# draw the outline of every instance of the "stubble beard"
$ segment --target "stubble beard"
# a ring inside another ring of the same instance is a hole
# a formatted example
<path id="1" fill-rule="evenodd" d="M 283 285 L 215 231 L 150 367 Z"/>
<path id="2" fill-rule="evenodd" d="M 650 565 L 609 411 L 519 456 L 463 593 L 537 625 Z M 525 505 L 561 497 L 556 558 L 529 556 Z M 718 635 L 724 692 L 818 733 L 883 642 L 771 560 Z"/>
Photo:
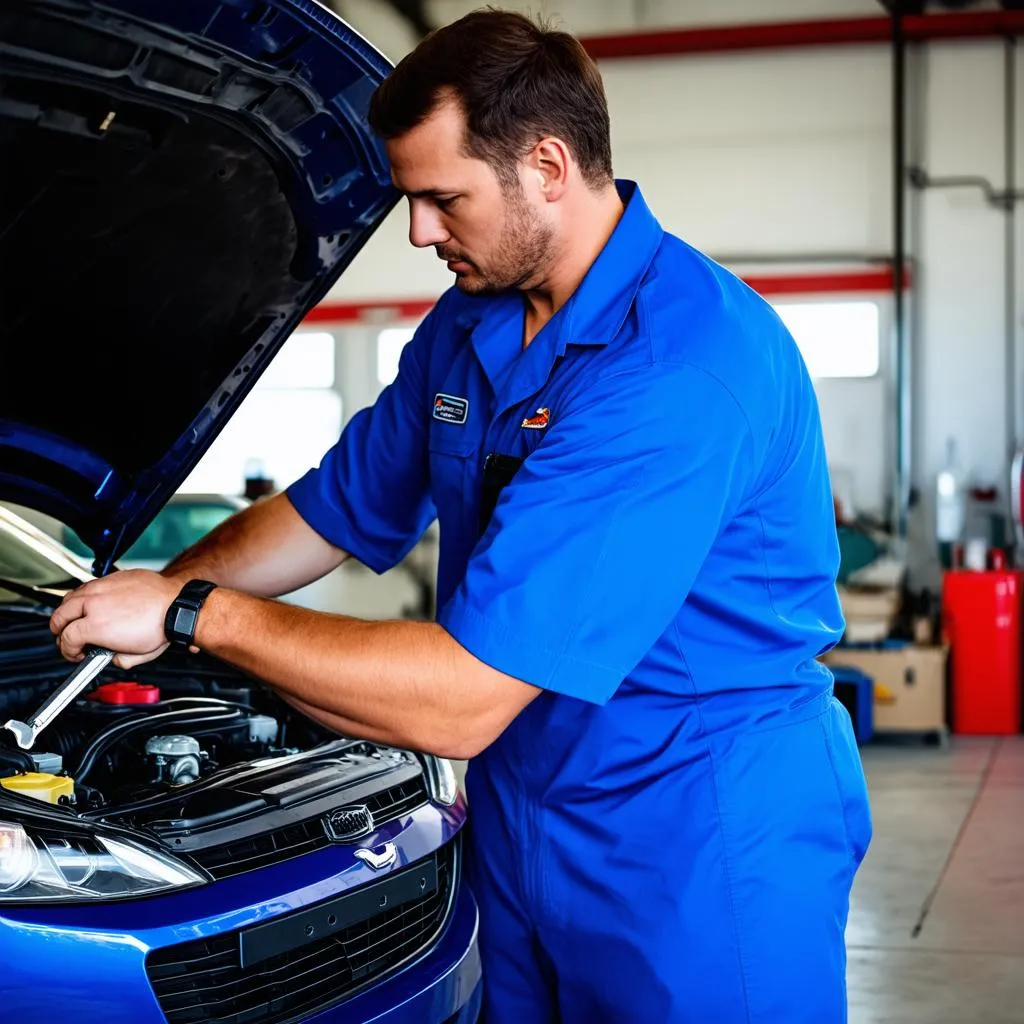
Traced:
<path id="1" fill-rule="evenodd" d="M 483 269 L 467 259 L 473 271 L 456 274 L 456 285 L 467 295 L 491 295 L 515 289 L 522 289 L 542 277 L 553 247 L 553 229 L 543 223 L 526 201 L 517 182 L 506 194 L 502 230 L 490 265 Z"/>

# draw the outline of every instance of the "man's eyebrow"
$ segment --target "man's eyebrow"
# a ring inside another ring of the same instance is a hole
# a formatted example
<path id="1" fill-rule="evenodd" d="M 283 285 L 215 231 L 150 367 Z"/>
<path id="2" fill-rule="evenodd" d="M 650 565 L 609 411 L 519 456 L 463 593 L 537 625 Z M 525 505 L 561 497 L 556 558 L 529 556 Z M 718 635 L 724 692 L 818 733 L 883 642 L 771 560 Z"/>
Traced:
<path id="1" fill-rule="evenodd" d="M 420 190 L 409 190 L 399 189 L 400 193 L 409 198 L 436 198 L 442 196 L 452 196 L 459 193 L 456 189 L 429 188 Z"/>

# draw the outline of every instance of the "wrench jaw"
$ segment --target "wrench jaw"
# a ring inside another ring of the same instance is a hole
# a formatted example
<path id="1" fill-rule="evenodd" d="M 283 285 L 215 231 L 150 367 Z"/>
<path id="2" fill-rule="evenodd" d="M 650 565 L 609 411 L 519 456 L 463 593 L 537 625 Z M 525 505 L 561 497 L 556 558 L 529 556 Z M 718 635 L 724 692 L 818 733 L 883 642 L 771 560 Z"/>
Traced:
<path id="1" fill-rule="evenodd" d="M 34 743 L 36 736 L 36 730 L 31 726 L 23 722 L 16 720 L 9 720 L 4 724 L 4 728 L 14 734 L 18 746 L 25 750 L 31 749 Z"/>

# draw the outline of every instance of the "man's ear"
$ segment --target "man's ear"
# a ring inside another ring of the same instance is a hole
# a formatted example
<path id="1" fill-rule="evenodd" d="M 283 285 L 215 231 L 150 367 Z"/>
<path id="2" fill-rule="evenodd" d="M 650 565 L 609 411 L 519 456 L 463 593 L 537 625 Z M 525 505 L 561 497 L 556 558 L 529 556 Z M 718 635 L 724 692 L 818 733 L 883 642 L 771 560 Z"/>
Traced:
<path id="1" fill-rule="evenodd" d="M 537 192 L 547 201 L 558 201 L 564 193 L 573 168 L 573 163 L 568 147 L 561 139 L 552 136 L 541 139 L 526 158 L 529 174 L 535 180 Z"/>

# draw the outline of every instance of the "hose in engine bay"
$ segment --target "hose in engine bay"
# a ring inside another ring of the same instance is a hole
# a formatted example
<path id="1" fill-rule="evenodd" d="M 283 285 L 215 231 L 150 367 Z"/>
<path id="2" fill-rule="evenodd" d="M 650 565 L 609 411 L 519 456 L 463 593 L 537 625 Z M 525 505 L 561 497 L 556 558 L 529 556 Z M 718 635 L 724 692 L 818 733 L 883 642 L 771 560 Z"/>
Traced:
<path id="1" fill-rule="evenodd" d="M 0 747 L 0 766 L 5 767 L 10 767 L 21 773 L 35 772 L 35 763 L 29 755 L 23 751 Z"/>
<path id="2" fill-rule="evenodd" d="M 70 773 L 77 782 L 81 783 L 94 766 L 97 759 L 116 742 L 132 732 L 169 723 L 179 726 L 197 724 L 206 725 L 217 722 L 239 722 L 244 720 L 251 709 L 246 705 L 209 698 L 174 698 L 161 703 L 165 705 L 181 701 L 194 705 L 156 713 L 145 713 L 122 719 L 100 731 L 93 739 L 83 753 L 76 769 Z"/>

